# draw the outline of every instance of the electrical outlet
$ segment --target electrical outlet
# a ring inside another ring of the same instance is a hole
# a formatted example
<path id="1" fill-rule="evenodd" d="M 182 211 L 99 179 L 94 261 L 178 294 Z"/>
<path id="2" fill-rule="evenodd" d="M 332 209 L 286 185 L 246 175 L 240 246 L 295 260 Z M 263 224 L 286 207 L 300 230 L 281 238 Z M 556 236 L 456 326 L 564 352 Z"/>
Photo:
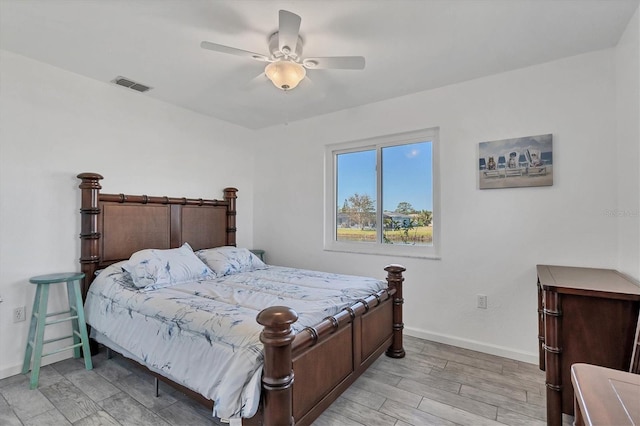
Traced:
<path id="1" fill-rule="evenodd" d="M 478 294 L 477 297 L 477 308 L 483 309 L 487 309 L 487 297 L 486 295 Z"/>
<path id="2" fill-rule="evenodd" d="M 26 308 L 24 305 L 23 307 L 19 307 L 14 309 L 13 314 L 13 321 L 14 323 L 21 322 L 26 320 Z"/>

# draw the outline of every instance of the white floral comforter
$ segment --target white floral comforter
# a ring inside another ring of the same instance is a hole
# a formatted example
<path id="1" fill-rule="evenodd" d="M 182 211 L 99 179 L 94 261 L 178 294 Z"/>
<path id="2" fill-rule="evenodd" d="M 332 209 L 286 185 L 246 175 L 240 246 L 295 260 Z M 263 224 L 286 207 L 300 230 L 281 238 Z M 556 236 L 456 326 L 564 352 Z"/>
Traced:
<path id="1" fill-rule="evenodd" d="M 266 307 L 277 305 L 289 306 L 298 313 L 299 319 L 293 326 L 296 331 L 318 323 L 356 301 L 386 287 L 386 282 L 375 279 L 272 266 L 266 269 L 239 273 L 209 280 L 180 284 L 143 293 L 134 287 L 129 276 L 118 263 L 107 268 L 95 279 L 89 290 L 85 305 L 86 317 L 95 337 L 123 349 L 126 354 L 142 362 L 150 368 L 214 401 L 214 416 L 225 418 L 251 417 L 255 414 L 259 401 L 263 354 L 259 335 L 263 328 L 256 321 L 257 314 Z"/>

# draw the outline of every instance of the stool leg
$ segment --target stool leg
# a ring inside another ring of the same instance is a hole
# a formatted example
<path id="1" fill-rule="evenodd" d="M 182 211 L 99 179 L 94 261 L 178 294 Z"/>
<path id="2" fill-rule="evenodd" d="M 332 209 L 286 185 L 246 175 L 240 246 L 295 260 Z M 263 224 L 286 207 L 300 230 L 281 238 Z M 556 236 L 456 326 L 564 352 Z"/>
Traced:
<path id="1" fill-rule="evenodd" d="M 71 316 L 78 316 L 78 308 L 75 293 L 74 281 L 67 281 L 67 290 L 68 300 L 70 311 Z M 80 333 L 79 323 L 78 319 L 72 319 L 71 322 L 72 328 L 72 332 L 73 344 L 76 345 L 81 342 Z M 74 347 L 74 358 L 80 358 L 80 347 Z"/>
<path id="2" fill-rule="evenodd" d="M 41 286 L 37 284 L 36 288 L 36 292 L 31 313 L 30 325 L 29 330 L 24 359 L 23 363 L 22 374 L 26 374 L 30 370 L 31 364 L 31 360 L 33 349 L 33 345 L 35 345 L 35 338 L 37 323 L 37 314 L 39 310 L 39 304 L 41 293 Z"/>
<path id="3" fill-rule="evenodd" d="M 45 325 L 46 325 L 47 308 L 48 302 L 49 284 L 39 284 L 42 288 L 38 305 L 38 312 L 36 332 L 34 347 L 35 351 L 34 356 L 30 384 L 30 389 L 34 389 L 38 386 L 38 381 L 42 355 Z"/>
<path id="4" fill-rule="evenodd" d="M 77 311 L 78 321 L 78 325 L 80 329 L 81 338 L 82 342 L 83 356 L 85 362 L 85 366 L 87 370 L 92 370 L 92 362 L 86 323 L 80 289 L 79 281 L 74 281 L 73 286 L 74 293 L 76 302 L 75 304 Z"/>

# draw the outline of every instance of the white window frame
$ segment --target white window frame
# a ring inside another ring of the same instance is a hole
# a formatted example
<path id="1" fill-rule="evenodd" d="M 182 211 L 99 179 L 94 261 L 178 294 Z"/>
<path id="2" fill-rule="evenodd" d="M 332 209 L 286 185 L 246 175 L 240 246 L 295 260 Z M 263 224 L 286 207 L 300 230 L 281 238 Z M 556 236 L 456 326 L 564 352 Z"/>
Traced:
<path id="1" fill-rule="evenodd" d="M 331 251 L 394 256 L 440 259 L 441 226 L 440 199 L 439 136 L 439 127 L 394 134 L 359 140 L 327 145 L 325 149 L 325 201 L 324 224 L 324 250 Z M 376 208 L 378 232 L 382 232 L 383 221 L 382 220 L 381 149 L 385 147 L 409 144 L 420 142 L 431 142 L 432 146 L 433 221 L 433 244 L 428 246 L 389 244 L 380 242 L 366 243 L 336 240 L 337 218 L 336 197 L 337 187 L 337 155 L 345 153 L 376 149 L 377 177 Z"/>

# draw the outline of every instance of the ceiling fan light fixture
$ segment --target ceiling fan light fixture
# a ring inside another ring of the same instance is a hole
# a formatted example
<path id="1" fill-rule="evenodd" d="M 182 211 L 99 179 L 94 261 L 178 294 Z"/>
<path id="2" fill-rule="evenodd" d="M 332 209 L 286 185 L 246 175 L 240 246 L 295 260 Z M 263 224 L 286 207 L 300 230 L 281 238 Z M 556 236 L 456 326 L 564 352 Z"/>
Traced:
<path id="1" fill-rule="evenodd" d="M 279 89 L 287 91 L 295 88 L 306 75 L 306 71 L 303 66 L 295 62 L 288 60 L 281 60 L 267 64 L 265 70 L 265 74 L 273 83 Z"/>

